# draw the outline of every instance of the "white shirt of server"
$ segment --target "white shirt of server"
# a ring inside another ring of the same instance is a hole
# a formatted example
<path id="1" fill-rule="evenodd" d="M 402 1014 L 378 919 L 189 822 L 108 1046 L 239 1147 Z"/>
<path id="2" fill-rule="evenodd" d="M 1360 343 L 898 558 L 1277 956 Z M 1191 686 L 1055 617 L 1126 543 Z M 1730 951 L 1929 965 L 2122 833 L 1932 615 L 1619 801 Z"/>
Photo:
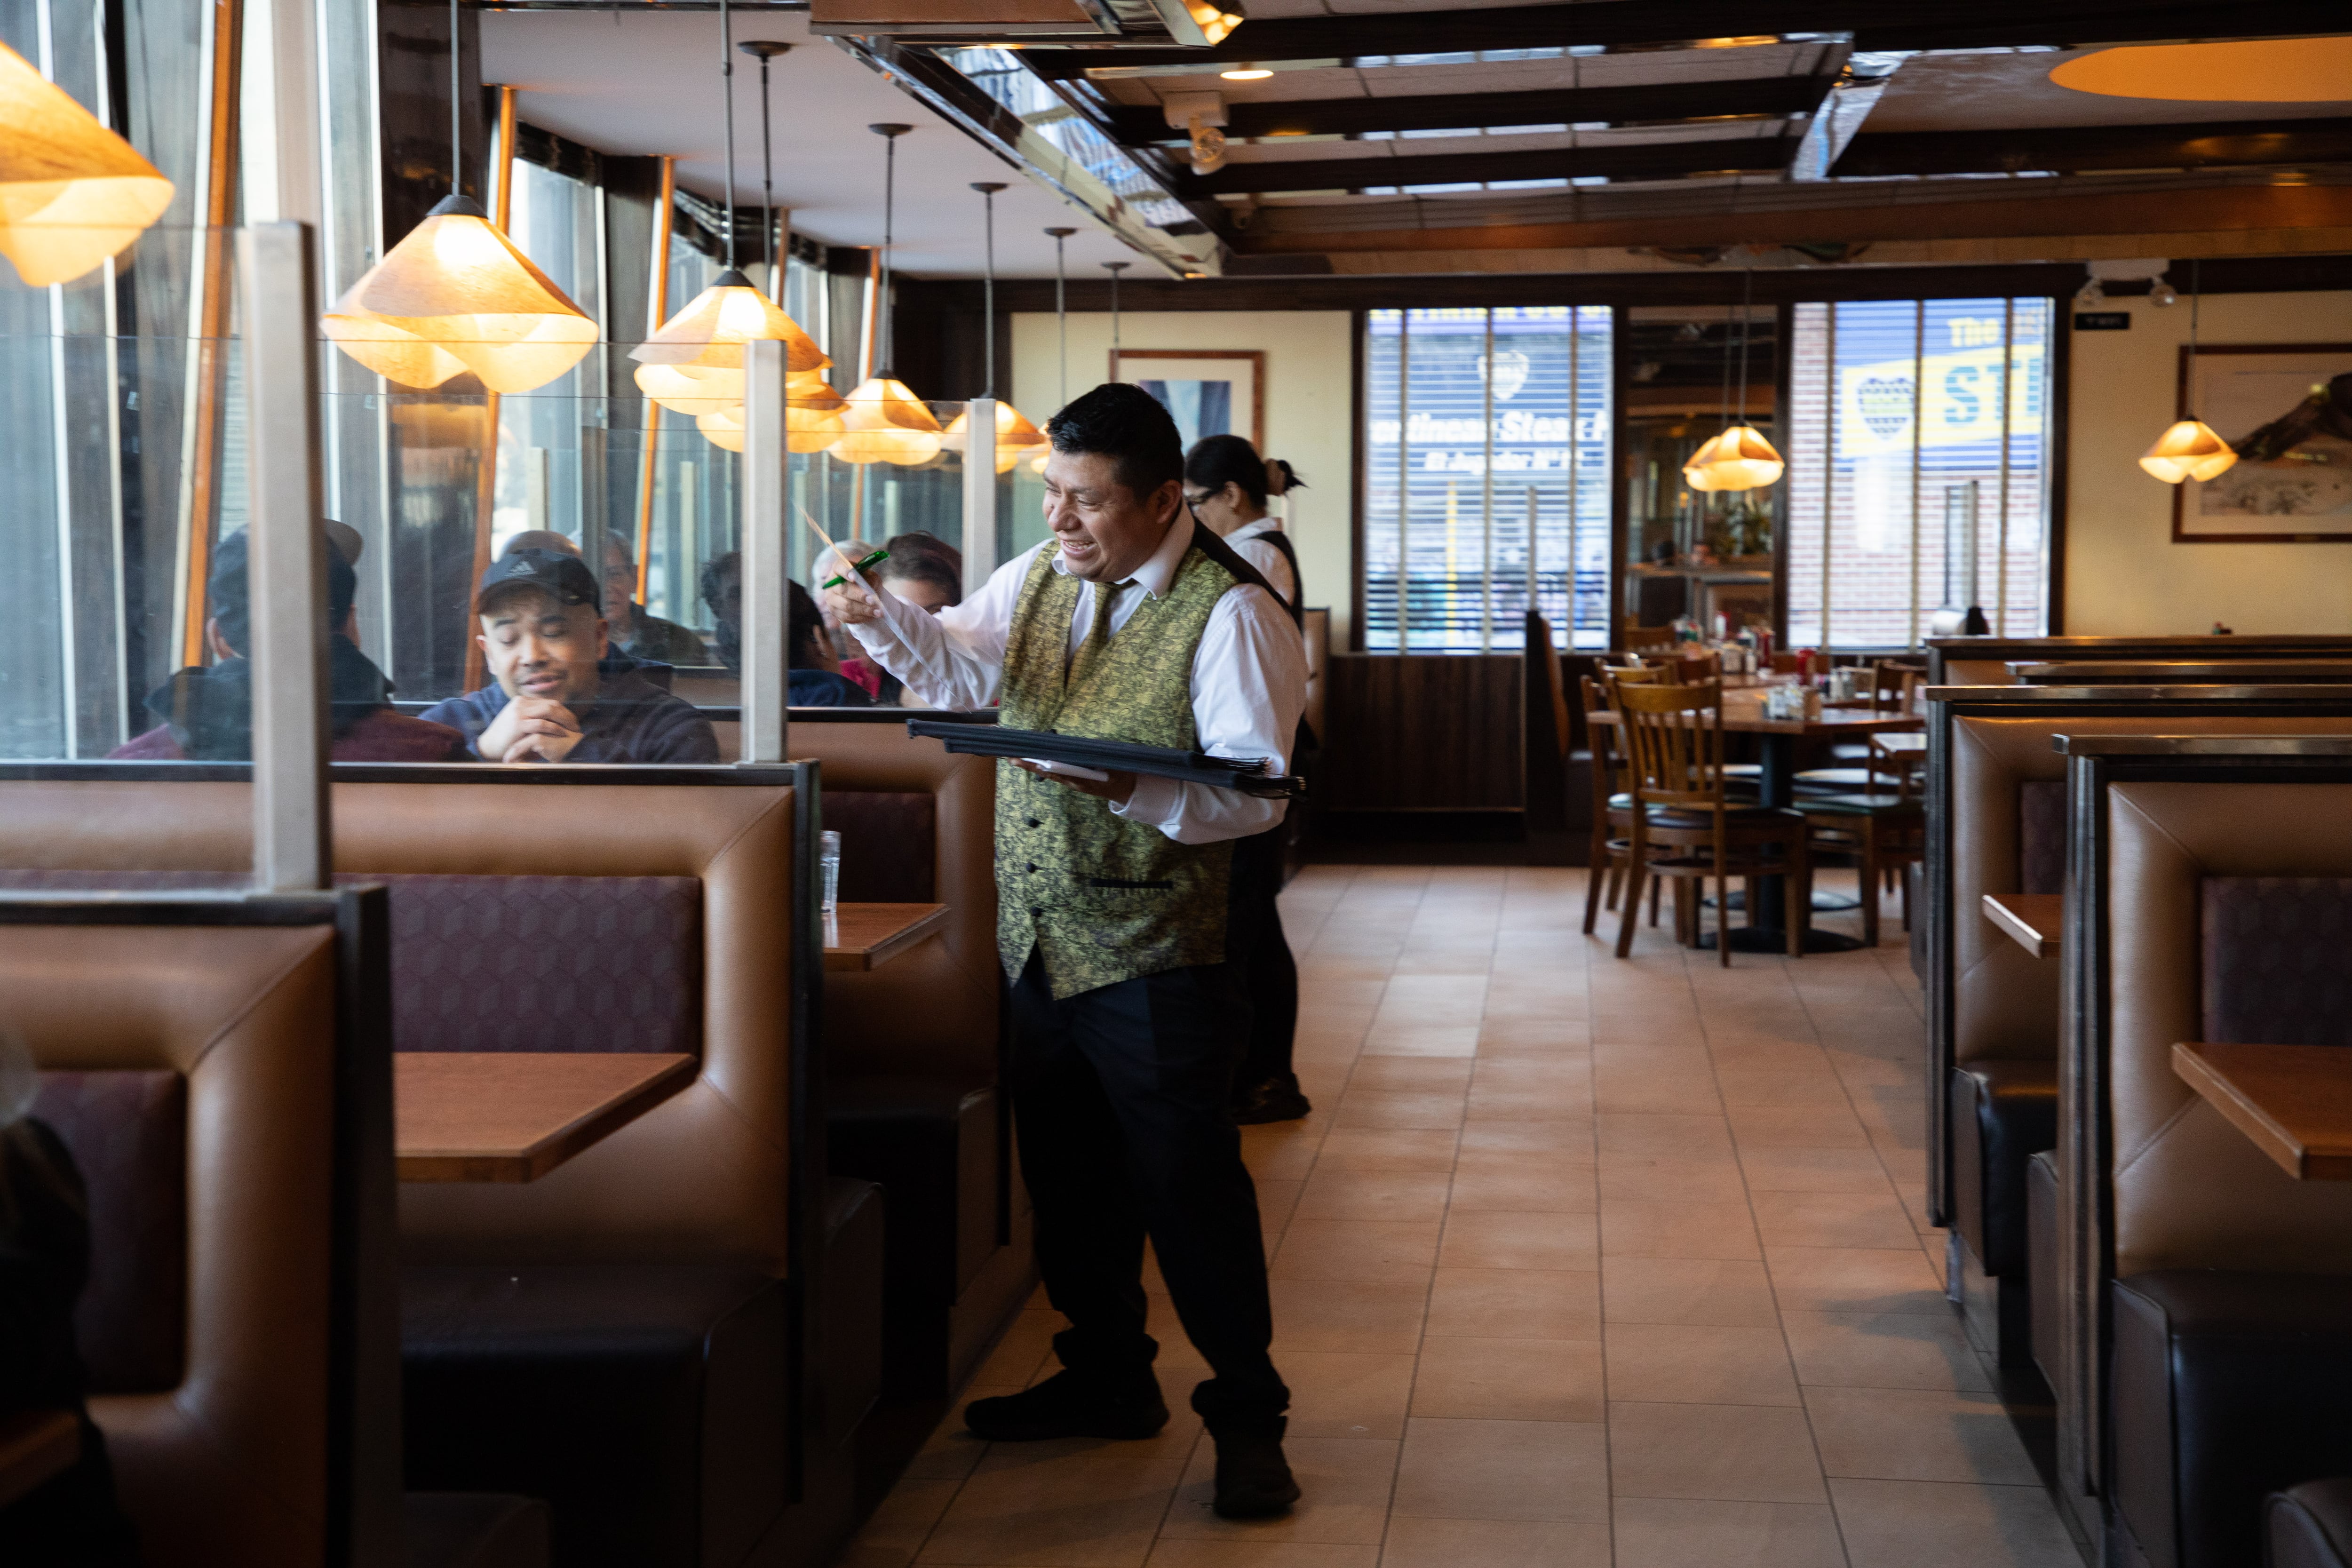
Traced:
<path id="1" fill-rule="evenodd" d="M 1198 749 L 1232 758 L 1269 758 L 1283 770 L 1305 703 L 1306 664 L 1303 642 L 1286 610 L 1255 584 L 1230 588 L 1213 606 L 1195 652 L 1190 684 Z M 978 593 L 934 616 L 881 591 L 882 618 L 851 627 L 865 650 L 933 708 L 977 710 L 997 701 L 1013 610 L 1041 544 L 999 568 Z M 1176 843 L 1210 843 L 1262 833 L 1282 820 L 1286 803 L 1198 784 L 1139 775 L 1131 796 L 1113 812 L 1157 828 Z M 1084 584 L 1072 617 L 1067 651 L 1074 656 L 1092 622 L 1094 595 L 1115 592 L 1109 624 L 1114 640 L 1142 602 L 1167 593 L 1191 544 L 1194 524 L 1181 514 L 1158 552 L 1120 584 Z M 1052 569 L 1066 571 L 1057 556 Z"/>
<path id="2" fill-rule="evenodd" d="M 1298 590 L 1294 573 L 1282 550 L 1264 536 L 1281 531 L 1278 522 L 1270 516 L 1247 523 L 1224 537 L 1224 542 L 1265 576 L 1286 606 L 1297 603 Z"/>

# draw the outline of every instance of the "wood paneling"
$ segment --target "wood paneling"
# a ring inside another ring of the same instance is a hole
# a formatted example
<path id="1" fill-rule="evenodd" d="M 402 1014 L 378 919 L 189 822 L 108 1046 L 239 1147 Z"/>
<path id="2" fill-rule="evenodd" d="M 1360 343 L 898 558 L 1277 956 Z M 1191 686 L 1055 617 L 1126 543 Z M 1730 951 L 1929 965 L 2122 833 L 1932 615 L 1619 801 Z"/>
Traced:
<path id="1" fill-rule="evenodd" d="M 1329 666 L 1322 805 L 1329 810 L 1515 810 L 1523 806 L 1522 658 L 1514 655 L 1335 655 Z"/>

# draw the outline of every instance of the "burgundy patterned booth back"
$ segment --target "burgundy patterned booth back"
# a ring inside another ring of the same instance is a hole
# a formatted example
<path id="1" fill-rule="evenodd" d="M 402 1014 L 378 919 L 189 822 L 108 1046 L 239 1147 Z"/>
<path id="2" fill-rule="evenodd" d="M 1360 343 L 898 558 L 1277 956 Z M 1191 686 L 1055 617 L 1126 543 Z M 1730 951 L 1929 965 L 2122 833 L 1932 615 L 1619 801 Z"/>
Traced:
<path id="1" fill-rule="evenodd" d="M 44 1071 L 31 1113 L 49 1125 L 65 1142 L 86 1184 L 92 1249 L 90 1278 L 76 1310 L 77 1337 L 94 1394 L 165 1393 L 178 1386 L 183 1378 L 187 1279 L 186 1096 L 184 1079 L 168 1070 Z"/>
<path id="2" fill-rule="evenodd" d="M 839 898 L 849 902 L 934 902 L 937 844 L 936 797 L 933 793 L 827 790 L 823 798 L 824 826 L 843 835 Z"/>
<path id="3" fill-rule="evenodd" d="M 400 875 L 339 874 L 339 883 L 382 882 L 390 892 L 394 1044 L 404 1051 L 699 1053 L 702 983 L 701 883 L 695 878 Z"/>
<path id="4" fill-rule="evenodd" d="M 2019 892 L 2032 894 L 2059 894 L 2064 890 L 2066 851 L 2066 786 L 2063 781 L 2029 781 L 2019 784 L 2020 853 Z"/>
<path id="5" fill-rule="evenodd" d="M 2202 1005 L 2204 1040 L 2221 1042 L 2352 1047 L 2352 878 L 2221 878 L 2202 879 Z"/>
<path id="6" fill-rule="evenodd" d="M 339 874 L 339 884 L 381 882 L 390 889 L 394 1047 L 398 1050 L 700 1053 L 702 1000 L 701 883 L 697 878 L 393 875 Z M 0 869 L 0 888 L 34 890 L 117 889 L 160 891 L 222 887 L 228 879 L 216 873 Z M 924 888 L 929 887 L 929 797 L 923 821 Z"/>

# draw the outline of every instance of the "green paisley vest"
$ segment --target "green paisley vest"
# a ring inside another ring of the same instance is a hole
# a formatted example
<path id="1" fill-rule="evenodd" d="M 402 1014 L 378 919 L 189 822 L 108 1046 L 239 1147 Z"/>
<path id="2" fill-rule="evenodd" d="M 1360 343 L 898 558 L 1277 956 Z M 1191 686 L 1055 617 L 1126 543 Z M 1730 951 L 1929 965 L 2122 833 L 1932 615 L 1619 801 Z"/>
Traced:
<path id="1" fill-rule="evenodd" d="M 996 826 L 1000 954 L 1008 978 L 1017 978 L 1034 946 L 1056 999 L 1170 969 L 1223 961 L 1232 844 L 1179 845 L 1155 827 L 1117 816 L 1107 802 L 1022 770 L 1008 760 L 999 763 Z M 1197 745 L 1190 678 L 1198 645 L 1218 598 L 1243 578 L 1203 550 L 1195 536 L 1166 595 L 1144 600 L 1097 656 L 1083 683 L 1067 684 L 1069 629 L 1082 593 L 1080 579 L 1053 569 L 1059 546 L 1050 542 L 1034 559 L 1013 612 L 1003 668 L 1001 721 L 1007 726 L 1189 750 Z"/>

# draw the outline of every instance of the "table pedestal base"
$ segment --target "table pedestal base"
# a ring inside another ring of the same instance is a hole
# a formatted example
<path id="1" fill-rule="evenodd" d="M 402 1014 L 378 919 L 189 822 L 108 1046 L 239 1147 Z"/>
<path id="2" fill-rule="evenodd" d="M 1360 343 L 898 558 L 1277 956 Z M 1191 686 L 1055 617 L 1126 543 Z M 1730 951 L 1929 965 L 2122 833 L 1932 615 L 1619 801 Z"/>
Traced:
<path id="1" fill-rule="evenodd" d="M 1750 926 L 1735 926 L 1728 931 L 1732 952 L 1786 955 L 1788 946 L 1786 932 L 1779 929 Z M 1821 930 L 1809 930 L 1804 936 L 1803 950 L 1808 953 L 1843 952 L 1859 950 L 1864 945 L 1856 938 Z M 1708 930 L 1702 934 L 1696 945 L 1703 950 L 1713 951 L 1717 944 L 1717 932 Z"/>

